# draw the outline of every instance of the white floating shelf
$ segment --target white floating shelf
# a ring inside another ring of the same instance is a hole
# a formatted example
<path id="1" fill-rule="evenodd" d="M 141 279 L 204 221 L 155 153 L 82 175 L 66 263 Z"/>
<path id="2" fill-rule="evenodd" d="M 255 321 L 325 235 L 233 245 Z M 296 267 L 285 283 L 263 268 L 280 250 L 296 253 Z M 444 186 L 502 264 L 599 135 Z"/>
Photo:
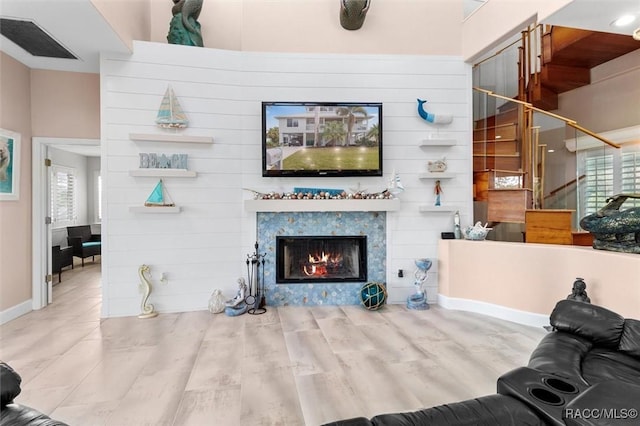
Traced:
<path id="1" fill-rule="evenodd" d="M 443 205 L 439 206 L 431 205 L 420 205 L 419 207 L 419 211 L 422 212 L 454 212 L 460 210 L 460 206 L 450 205 Z"/>
<path id="2" fill-rule="evenodd" d="M 130 176 L 139 177 L 197 177 L 197 172 L 185 169 L 179 169 L 157 168 L 142 168 L 140 169 L 130 170 L 129 172 Z"/>
<path id="3" fill-rule="evenodd" d="M 129 207 L 129 211 L 133 213 L 143 213 L 148 214 L 146 213 L 155 214 L 153 213 L 162 214 L 173 214 L 181 212 L 181 207 L 177 206 L 158 207 L 136 206 Z"/>
<path id="4" fill-rule="evenodd" d="M 453 178 L 457 175 L 455 173 L 439 172 L 426 172 L 424 173 L 420 173 L 419 175 L 419 179 L 446 179 Z"/>
<path id="5" fill-rule="evenodd" d="M 244 200 L 245 210 L 251 212 L 311 212 L 342 211 L 392 211 L 399 210 L 400 206 L 400 199 L 373 199 L 317 200 Z"/>
<path id="6" fill-rule="evenodd" d="M 175 134 L 151 134 L 129 133 L 129 139 L 137 141 L 160 142 L 191 143 L 208 144 L 213 144 L 213 138 L 205 136 L 198 136 Z"/>
<path id="7" fill-rule="evenodd" d="M 424 139 L 420 141 L 420 146 L 452 146 L 457 144 L 457 140 L 455 139 Z"/>

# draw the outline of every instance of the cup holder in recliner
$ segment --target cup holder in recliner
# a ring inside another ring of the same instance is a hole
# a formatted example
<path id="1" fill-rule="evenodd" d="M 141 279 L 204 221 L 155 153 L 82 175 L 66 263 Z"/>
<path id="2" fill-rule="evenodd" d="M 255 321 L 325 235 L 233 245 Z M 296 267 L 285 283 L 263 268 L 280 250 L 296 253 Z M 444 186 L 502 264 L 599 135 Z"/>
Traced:
<path id="1" fill-rule="evenodd" d="M 516 398 L 534 410 L 547 424 L 555 426 L 566 426 L 563 418 L 566 406 L 582 393 L 588 386 L 577 380 L 527 367 L 520 367 L 500 376 L 497 383 L 497 393 Z"/>
<path id="2" fill-rule="evenodd" d="M 534 387 L 528 389 L 528 393 L 537 400 L 550 405 L 564 405 L 564 399 L 563 397 L 547 389 L 540 387 Z"/>
<path id="3" fill-rule="evenodd" d="M 578 392 L 578 388 L 574 385 L 558 378 L 548 377 L 544 377 L 541 381 L 548 386 L 553 389 L 563 393 L 573 394 Z"/>

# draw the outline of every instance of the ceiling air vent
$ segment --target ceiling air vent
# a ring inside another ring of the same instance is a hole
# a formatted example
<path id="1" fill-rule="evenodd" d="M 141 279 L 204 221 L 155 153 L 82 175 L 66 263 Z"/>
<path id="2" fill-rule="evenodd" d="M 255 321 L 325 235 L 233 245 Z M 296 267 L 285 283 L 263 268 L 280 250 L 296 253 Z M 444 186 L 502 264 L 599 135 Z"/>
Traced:
<path id="1" fill-rule="evenodd" d="M 31 21 L 11 19 L 7 18 L 0 18 L 0 34 L 1 34 L 34 56 L 45 57 L 69 59 L 76 59 L 78 58 L 62 46 L 62 45 L 52 38 L 42 29 L 38 25 Z"/>

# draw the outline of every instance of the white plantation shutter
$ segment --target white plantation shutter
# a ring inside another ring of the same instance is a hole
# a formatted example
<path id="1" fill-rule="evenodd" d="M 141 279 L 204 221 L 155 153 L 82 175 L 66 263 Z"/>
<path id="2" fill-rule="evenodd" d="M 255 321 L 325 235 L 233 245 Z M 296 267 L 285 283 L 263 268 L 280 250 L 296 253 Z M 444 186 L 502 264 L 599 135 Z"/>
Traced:
<path id="1" fill-rule="evenodd" d="M 628 194 L 640 194 L 640 152 L 628 152 L 621 155 L 621 192 Z M 627 199 L 622 207 L 626 208 L 635 207 L 640 207 L 640 199 Z"/>
<path id="2" fill-rule="evenodd" d="M 584 209 L 585 215 L 594 213 L 606 204 L 606 199 L 614 194 L 613 155 L 609 155 L 593 156 L 585 158 L 585 177 L 584 194 L 583 199 L 585 204 Z"/>
<path id="3" fill-rule="evenodd" d="M 605 205 L 607 198 L 620 193 L 631 194 L 640 194 L 640 151 L 637 145 L 624 146 L 621 150 L 612 150 L 603 156 L 601 148 L 586 152 L 582 157 L 585 180 L 581 194 L 582 198 L 581 204 L 585 215 L 594 213 Z M 622 210 L 634 207 L 640 207 L 640 199 L 628 198 L 622 206 Z"/>
<path id="4" fill-rule="evenodd" d="M 76 207 L 76 178 L 74 169 L 58 166 L 52 166 L 51 191 L 51 213 L 52 221 L 55 227 L 62 227 L 75 224 L 77 216 Z"/>

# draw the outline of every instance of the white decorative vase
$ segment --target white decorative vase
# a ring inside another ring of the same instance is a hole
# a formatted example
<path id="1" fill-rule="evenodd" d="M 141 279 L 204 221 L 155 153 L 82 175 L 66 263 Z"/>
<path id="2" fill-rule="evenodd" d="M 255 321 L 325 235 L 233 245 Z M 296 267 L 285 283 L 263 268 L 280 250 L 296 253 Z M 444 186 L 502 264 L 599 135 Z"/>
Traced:
<path id="1" fill-rule="evenodd" d="M 208 309 L 210 312 L 215 314 L 224 312 L 225 308 L 225 298 L 222 293 L 221 289 L 215 289 L 210 297 L 208 305 Z"/>

